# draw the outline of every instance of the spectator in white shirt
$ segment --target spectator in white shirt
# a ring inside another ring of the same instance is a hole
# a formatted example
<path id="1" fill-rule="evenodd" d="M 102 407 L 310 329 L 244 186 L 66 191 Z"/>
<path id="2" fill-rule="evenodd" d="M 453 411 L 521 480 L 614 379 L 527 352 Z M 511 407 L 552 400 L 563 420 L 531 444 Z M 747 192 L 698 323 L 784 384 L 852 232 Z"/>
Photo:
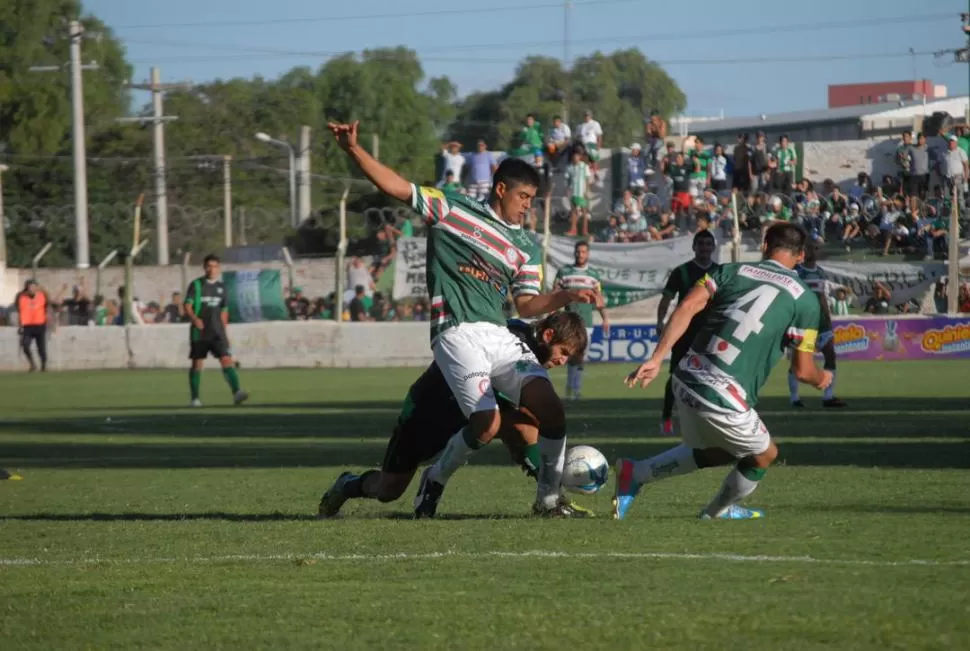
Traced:
<path id="1" fill-rule="evenodd" d="M 944 175 L 950 183 L 951 193 L 953 186 L 957 188 L 961 194 L 965 191 L 965 182 L 970 176 L 970 172 L 967 153 L 959 146 L 958 136 L 952 135 L 948 139 L 948 150 L 945 155 L 943 162 L 943 169 Z"/>
<path id="2" fill-rule="evenodd" d="M 586 151 L 590 165 L 591 172 L 600 180 L 599 176 L 598 161 L 600 157 L 599 150 L 602 145 L 603 130 L 599 122 L 593 119 L 592 113 L 589 109 L 584 112 L 584 120 L 577 128 L 577 136 L 580 143 L 582 143 Z"/>
<path id="3" fill-rule="evenodd" d="M 348 304 L 354 297 L 354 287 L 360 286 L 364 287 L 366 296 L 371 296 L 376 288 L 370 270 L 361 257 L 353 256 L 346 270 L 347 289 L 344 294 L 343 299 L 344 305 Z"/>
<path id="4" fill-rule="evenodd" d="M 461 151 L 461 142 L 453 141 L 443 145 L 441 154 L 444 162 L 444 167 L 439 185 L 443 185 L 445 177 L 449 171 L 452 172 L 455 181 L 460 183 L 462 178 L 462 173 L 465 163 L 465 158 Z"/>
<path id="5" fill-rule="evenodd" d="M 725 155 L 723 145 L 716 143 L 711 161 L 711 188 L 716 192 L 720 192 L 727 189 L 727 185 L 726 171 L 727 167 L 727 159 Z"/>

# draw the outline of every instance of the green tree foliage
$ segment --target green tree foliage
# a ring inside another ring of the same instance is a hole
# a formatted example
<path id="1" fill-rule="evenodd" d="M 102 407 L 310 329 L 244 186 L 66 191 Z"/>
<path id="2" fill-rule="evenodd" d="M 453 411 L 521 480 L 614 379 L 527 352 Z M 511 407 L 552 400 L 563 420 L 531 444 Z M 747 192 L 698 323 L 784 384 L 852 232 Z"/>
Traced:
<path id="1" fill-rule="evenodd" d="M 498 91 L 474 94 L 459 101 L 455 85 L 446 77 L 426 78 L 417 53 L 402 46 L 351 53 L 329 59 L 316 70 L 297 66 L 274 81 L 261 78 L 217 80 L 165 94 L 165 113 L 179 119 L 166 124 L 170 249 L 174 254 L 193 247 L 222 248 L 222 156 L 232 156 L 233 205 L 249 210 L 250 242 L 288 242 L 301 251 L 316 248 L 306 242 L 323 242 L 331 249 L 336 238 L 317 235 L 299 240 L 288 225 L 287 153 L 253 137 L 260 131 L 298 147 L 300 124 L 312 127 L 312 173 L 335 181 L 313 180 L 312 193 L 316 228 L 325 230 L 333 225 L 343 178 L 360 178 L 325 129 L 328 121 L 360 120 L 362 142 L 370 148 L 374 134 L 380 137 L 380 159 L 419 183 L 434 180 L 435 155 L 444 139 L 456 137 L 469 145 L 484 136 L 494 149 L 508 147 L 527 112 L 534 112 L 545 126 L 567 101 L 572 126 L 587 106 L 603 124 L 608 145 L 625 143 L 642 132 L 642 116 L 653 108 L 668 115 L 685 107 L 684 95 L 666 73 L 635 49 L 581 58 L 569 72 L 555 59 L 529 56 L 518 68 L 514 79 Z M 31 73 L 29 65 L 60 65 L 68 60 L 67 20 L 80 16 L 78 0 L 8 0 L 0 3 L 0 160 L 12 167 L 4 176 L 9 263 L 24 266 L 45 240 L 57 243 L 46 264 L 68 265 L 73 261 L 74 235 L 69 73 Z M 125 82 L 132 76 L 122 47 L 109 28 L 92 16 L 80 17 L 88 33 L 101 35 L 82 44 L 83 60 L 97 60 L 101 69 L 84 73 L 92 257 L 97 260 L 115 247 L 127 247 L 131 240 L 131 207 L 139 192 L 147 193 L 142 231 L 151 237 L 154 231 L 153 178 L 151 125 L 119 124 L 116 119 L 131 112 L 132 96 Z M 352 196 L 352 211 L 387 204 L 383 198 L 358 184 Z M 147 93 L 136 91 L 137 115 L 148 115 L 151 109 Z M 153 260 L 154 242 L 150 242 L 144 261 Z"/>

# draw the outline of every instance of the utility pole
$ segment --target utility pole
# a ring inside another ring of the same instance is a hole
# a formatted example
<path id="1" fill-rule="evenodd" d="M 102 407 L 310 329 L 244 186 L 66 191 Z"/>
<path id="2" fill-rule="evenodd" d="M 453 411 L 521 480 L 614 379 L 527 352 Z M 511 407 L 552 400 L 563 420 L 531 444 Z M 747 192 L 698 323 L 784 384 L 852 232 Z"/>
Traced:
<path id="1" fill-rule="evenodd" d="M 232 226 L 232 197 L 231 174 L 231 165 L 232 157 L 227 155 L 223 157 L 223 162 L 224 208 L 224 243 L 227 249 L 232 246 L 233 233 Z"/>
<path id="2" fill-rule="evenodd" d="M 571 84 L 571 80 L 569 68 L 570 64 L 570 42 L 569 17 L 572 0 L 564 0 L 564 20 L 563 25 L 564 29 L 563 36 L 563 67 L 566 80 L 566 87 L 563 91 L 562 114 L 563 123 L 568 126 L 569 122 L 568 111 L 570 96 Z"/>
<path id="3" fill-rule="evenodd" d="M 10 168 L 6 165 L 0 163 L 0 270 L 6 269 L 7 257 L 5 230 L 5 219 L 3 205 L 2 174 Z"/>
<path id="4" fill-rule="evenodd" d="M 119 118 L 118 122 L 129 123 L 153 123 L 153 144 L 157 238 L 157 265 L 169 265 L 169 252 L 166 173 L 164 139 L 164 122 L 177 120 L 177 116 L 165 116 L 163 110 L 163 93 L 168 90 L 186 89 L 191 87 L 190 83 L 161 84 L 160 71 L 157 67 L 151 67 L 150 82 L 139 84 L 129 84 L 130 88 L 150 91 L 152 95 L 152 103 L 153 111 L 151 116 Z"/>
<path id="5" fill-rule="evenodd" d="M 311 177 L 310 140 L 312 130 L 310 126 L 304 125 L 301 129 L 299 146 L 298 169 L 298 224 L 304 223 L 311 216 L 311 192 L 310 181 Z"/>
<path id="6" fill-rule="evenodd" d="M 83 270 L 90 266 L 88 210 L 84 116 L 83 103 L 83 87 L 82 70 L 95 70 L 99 67 L 96 62 L 81 65 L 81 41 L 84 36 L 84 29 L 79 21 L 73 20 L 68 22 L 68 36 L 70 40 L 69 61 L 72 109 L 72 130 L 74 177 L 75 219 L 75 245 L 76 267 Z M 33 72 L 61 72 L 64 66 L 32 66 L 28 69 Z M 91 37 L 100 36 L 91 33 Z"/>

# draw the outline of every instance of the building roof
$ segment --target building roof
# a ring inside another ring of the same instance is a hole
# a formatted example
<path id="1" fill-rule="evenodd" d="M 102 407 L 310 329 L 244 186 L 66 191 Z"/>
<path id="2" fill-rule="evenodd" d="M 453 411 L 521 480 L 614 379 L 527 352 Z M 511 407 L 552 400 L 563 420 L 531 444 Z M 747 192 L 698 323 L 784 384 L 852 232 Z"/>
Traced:
<path id="1" fill-rule="evenodd" d="M 909 108 L 914 116 L 923 111 L 923 101 L 897 101 L 884 103 L 781 113 L 770 115 L 708 120 L 690 123 L 690 133 L 697 134 L 731 132 L 752 132 L 794 125 L 861 120 L 881 117 L 883 113 L 894 112 L 893 117 L 903 117 L 899 114 Z M 967 97 L 932 100 L 926 102 L 926 113 L 931 114 L 937 110 L 945 110 L 951 106 L 955 100 L 962 101 L 965 107 L 968 101 Z"/>

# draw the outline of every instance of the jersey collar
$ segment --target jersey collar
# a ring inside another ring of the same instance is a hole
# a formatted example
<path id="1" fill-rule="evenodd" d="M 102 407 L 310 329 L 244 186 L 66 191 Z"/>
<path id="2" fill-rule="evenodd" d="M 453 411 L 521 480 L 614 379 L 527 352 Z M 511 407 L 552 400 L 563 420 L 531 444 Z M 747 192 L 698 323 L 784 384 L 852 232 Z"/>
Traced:
<path id="1" fill-rule="evenodd" d="M 501 224 L 508 228 L 515 230 L 521 229 L 521 224 L 513 224 L 502 218 L 498 215 L 486 200 L 482 202 L 485 207 L 492 218 L 497 221 Z"/>
<path id="2" fill-rule="evenodd" d="M 794 271 L 788 268 L 784 265 L 777 261 L 772 259 L 762 261 L 764 262 L 772 264 L 778 267 L 788 273 L 794 273 Z"/>
<path id="3" fill-rule="evenodd" d="M 706 271 L 706 270 L 711 268 L 715 263 L 714 263 L 713 259 L 705 266 L 697 262 L 696 258 L 691 260 L 692 263 L 699 268 Z"/>

